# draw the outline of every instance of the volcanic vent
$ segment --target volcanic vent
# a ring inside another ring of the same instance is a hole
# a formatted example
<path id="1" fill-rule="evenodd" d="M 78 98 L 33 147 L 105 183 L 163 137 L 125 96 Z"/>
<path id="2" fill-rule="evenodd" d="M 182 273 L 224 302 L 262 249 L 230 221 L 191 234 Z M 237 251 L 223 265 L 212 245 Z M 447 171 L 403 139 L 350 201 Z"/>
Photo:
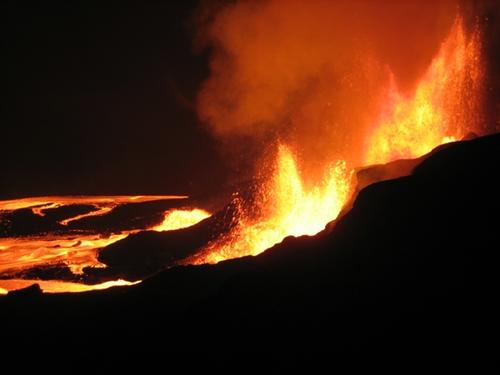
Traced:
<path id="1" fill-rule="evenodd" d="M 358 171 L 366 166 L 419 158 L 443 144 L 486 132 L 482 111 L 484 88 L 483 48 L 480 23 L 465 21 L 453 2 L 440 2 L 435 6 L 418 10 L 413 2 L 374 6 L 373 2 L 348 3 L 286 1 L 287 12 L 282 12 L 285 2 L 276 0 L 259 2 L 242 1 L 227 5 L 205 19 L 201 43 L 211 47 L 211 74 L 201 86 L 197 103 L 200 120 L 207 125 L 229 159 L 253 167 L 236 176 L 237 186 L 231 193 L 209 198 L 165 196 L 39 197 L 0 202 L 0 291 L 6 292 L 38 282 L 46 292 L 91 290 L 137 282 L 165 268 L 181 264 L 201 264 L 261 253 L 289 236 L 315 235 L 349 208 L 349 203 L 359 191 Z M 409 162 L 403 167 L 395 167 L 388 175 L 394 177 L 410 173 L 416 162 Z M 419 22 L 410 23 L 417 10 Z M 417 57 L 409 52 L 418 47 Z M 406 35 L 394 35 L 401 28 Z"/>

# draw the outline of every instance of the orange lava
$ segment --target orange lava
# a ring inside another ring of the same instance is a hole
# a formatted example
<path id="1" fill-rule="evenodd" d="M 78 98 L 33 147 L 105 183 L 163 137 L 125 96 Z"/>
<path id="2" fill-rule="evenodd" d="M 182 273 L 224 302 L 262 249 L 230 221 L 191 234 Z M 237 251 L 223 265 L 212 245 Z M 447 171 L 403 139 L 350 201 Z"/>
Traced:
<path id="1" fill-rule="evenodd" d="M 141 230 L 171 230 L 192 225 L 206 217 L 211 216 L 206 211 L 195 209 L 191 211 L 185 210 L 167 210 L 163 223 L 157 227 L 123 231 L 111 234 L 102 234 L 85 231 L 52 232 L 33 236 L 5 237 L 0 237 L 0 274 L 6 275 L 18 273 L 33 267 L 65 264 L 74 275 L 82 274 L 85 267 L 106 267 L 97 260 L 98 250 Z M 84 204 L 94 206 L 95 210 L 83 215 L 79 215 L 60 221 L 59 224 L 66 225 L 71 222 L 90 216 L 105 215 L 121 204 L 146 202 L 169 199 L 186 199 L 188 196 L 167 196 L 55 196 L 26 198 L 14 200 L 0 201 L 0 212 L 4 213 L 20 209 L 31 209 L 34 214 L 41 216 L 45 215 L 44 210 L 69 205 L 80 205 Z M 16 289 L 31 285 L 35 282 L 39 283 L 44 291 L 52 292 L 79 291 L 101 289 L 116 285 L 130 285 L 123 281 L 112 282 L 96 285 L 89 285 L 56 281 L 23 280 L 19 279 L 0 280 L 0 294 Z"/>
<path id="2" fill-rule="evenodd" d="M 458 17 L 425 74 L 417 84 L 414 93 L 408 97 L 400 92 L 392 75 L 381 102 L 380 119 L 374 126 L 372 132 L 366 135 L 365 164 L 385 163 L 397 159 L 419 157 L 441 144 L 461 139 L 470 131 L 476 130 L 481 121 L 480 113 L 482 82 L 480 34 L 478 28 L 467 38 L 462 20 Z M 278 149 L 277 165 L 270 182 L 260 187 L 260 196 L 250 210 L 241 208 L 236 220 L 237 224 L 231 232 L 207 245 L 200 254 L 190 261 L 197 263 L 214 263 L 231 258 L 258 254 L 283 240 L 287 236 L 313 235 L 322 230 L 328 222 L 334 220 L 350 197 L 351 174 L 344 161 L 336 161 L 327 168 L 324 179 L 311 188 L 306 187 L 293 155 L 286 146 L 282 145 Z"/>
<path id="3" fill-rule="evenodd" d="M 366 165 L 387 162 L 398 159 L 419 157 L 441 144 L 461 139 L 471 131 L 478 131 L 481 119 L 481 94 L 483 87 L 480 34 L 478 28 L 467 35 L 462 20 L 458 17 L 435 57 L 411 94 L 401 92 L 392 75 L 380 99 L 380 113 L 369 133 L 360 135 L 366 139 L 364 150 L 356 149 Z M 337 217 L 351 196 L 352 171 L 344 160 L 334 160 L 325 168 L 322 179 L 313 183 L 305 183 L 315 179 L 297 166 L 297 157 L 287 145 L 280 144 L 277 149 L 274 167 L 267 181 L 258 186 L 251 202 L 236 198 L 235 225 L 231 231 L 211 241 L 194 256 L 183 263 L 214 263 L 224 260 L 249 255 L 256 255 L 278 243 L 288 236 L 314 235 L 324 229 L 326 225 Z M 0 238 L 0 273 L 40 265 L 47 265 L 65 262 L 74 274 L 81 273 L 84 267 L 103 267 L 97 260 L 97 250 L 125 237 L 135 231 L 124 231 L 108 236 L 93 234 L 52 234 L 38 237 Z M 89 204 L 97 208 L 91 212 L 63 220 L 59 223 L 65 225 L 89 216 L 104 215 L 120 204 L 161 199 L 182 199 L 186 196 L 128 196 L 104 197 L 43 197 L 4 201 L 0 201 L 0 212 L 28 208 L 38 215 L 44 216 L 44 210 L 71 204 Z M 12 279 L 0 281 L 0 293 L 37 283 L 47 292 L 76 291 L 100 289 L 115 285 L 129 285 L 130 283 L 120 280 L 92 286 L 65 282 Z M 161 224 L 143 230 L 167 231 L 191 226 L 210 216 L 208 212 L 198 209 L 167 210 Z M 228 121 L 231 125 L 238 121 Z"/>
<path id="4" fill-rule="evenodd" d="M 0 273 L 11 271 L 24 269 L 36 266 L 61 263 L 66 264 L 74 274 L 81 274 L 84 267 L 106 267 L 97 260 L 97 250 L 119 240 L 124 238 L 134 231 L 127 231 L 119 234 L 115 234 L 105 237 L 94 235 L 83 234 L 32 236 L 28 237 L 6 238 L 0 238 Z"/>
<path id="5" fill-rule="evenodd" d="M 66 205 L 92 205 L 97 209 L 86 214 L 80 215 L 61 221 L 60 224 L 67 225 L 70 221 L 75 221 L 88 216 L 104 215 L 120 204 L 129 203 L 139 203 L 167 199 L 185 199 L 189 196 L 177 196 L 173 195 L 159 196 L 152 196 L 139 195 L 135 196 L 55 196 L 33 197 L 0 201 L 0 211 L 11 211 L 26 208 L 30 208 L 35 215 L 44 216 L 43 210 L 60 207 Z"/>
<path id="6" fill-rule="evenodd" d="M 252 205 L 251 209 L 240 209 L 236 227 L 227 235 L 212 242 L 189 262 L 198 263 L 214 263 L 227 259 L 249 255 L 256 255 L 278 243 L 288 236 L 313 235 L 324 229 L 326 224 L 337 217 L 348 198 L 350 191 L 351 173 L 347 169 L 344 161 L 337 161 L 328 168 L 322 181 L 315 186 L 309 188 L 305 186 L 303 179 L 297 167 L 294 155 L 285 145 L 279 145 L 275 169 L 271 181 L 260 188 L 256 203 Z"/>
<path id="7" fill-rule="evenodd" d="M 482 84 L 480 41 L 479 31 L 475 30 L 467 39 L 462 20 L 457 18 L 447 38 L 442 44 L 440 50 L 411 96 L 405 96 L 399 91 L 392 77 L 383 104 L 379 122 L 375 126 L 372 134 L 368 136 L 364 159 L 366 164 L 386 163 L 393 160 L 418 157 L 427 153 L 438 145 L 463 138 L 469 131 L 473 131 L 480 120 L 480 103 Z"/>
<path id="8" fill-rule="evenodd" d="M 183 228 L 189 227 L 211 216 L 211 214 L 204 210 L 200 209 L 194 209 L 190 210 L 170 210 L 165 213 L 163 222 L 160 224 L 152 228 L 152 230 L 159 231 L 164 231 L 175 230 Z"/>
<path id="9" fill-rule="evenodd" d="M 61 263 L 65 263 L 74 274 L 81 274 L 84 267 L 105 267 L 97 259 L 97 250 L 124 238 L 130 234 L 138 232 L 138 230 L 129 230 L 109 235 L 101 235 L 93 233 L 52 233 L 40 236 L 33 236 L 10 238 L 0 238 L 0 273 L 8 271 L 25 269 L 34 266 Z M 85 204 L 92 205 L 97 209 L 85 215 L 79 215 L 59 222 L 64 225 L 88 216 L 104 215 L 120 204 L 129 203 L 137 203 L 168 199 L 186 199 L 188 196 L 56 196 L 25 198 L 14 200 L 0 201 L 0 211 L 10 211 L 29 207 L 34 213 L 43 217 L 45 209 L 60 207 L 66 205 L 80 205 Z"/>
<path id="10" fill-rule="evenodd" d="M 8 280 L 0 280 L 0 294 L 7 294 L 8 292 L 28 287 L 34 284 L 38 284 L 44 293 L 84 292 L 86 291 L 107 289 L 111 287 L 120 286 L 126 286 L 138 284 L 141 281 L 131 282 L 120 279 L 92 285 L 68 282 L 58 281 L 30 280 L 26 279 L 12 279 Z"/>

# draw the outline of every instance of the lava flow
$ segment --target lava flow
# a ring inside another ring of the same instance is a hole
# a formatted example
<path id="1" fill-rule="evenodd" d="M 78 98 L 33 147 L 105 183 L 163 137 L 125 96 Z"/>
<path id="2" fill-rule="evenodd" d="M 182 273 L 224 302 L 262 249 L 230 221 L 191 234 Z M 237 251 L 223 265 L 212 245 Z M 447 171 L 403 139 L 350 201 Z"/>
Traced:
<path id="1" fill-rule="evenodd" d="M 118 195 L 116 196 L 57 196 L 35 197 L 17 199 L 0 201 L 0 211 L 9 211 L 28 208 L 34 213 L 40 216 L 45 216 L 44 210 L 60 207 L 66 205 L 83 205 L 85 204 L 93 206 L 95 211 L 86 215 L 80 215 L 73 217 L 60 223 L 66 224 L 71 221 L 80 219 L 86 216 L 103 215 L 108 212 L 113 208 L 121 204 L 128 203 L 138 203 L 166 199 L 185 199 L 189 197 L 185 196 L 170 195 L 160 196 L 147 196 L 143 195 L 129 196 L 122 196 Z"/>
<path id="2" fill-rule="evenodd" d="M 166 231 L 179 229 L 191 226 L 211 216 L 211 214 L 204 210 L 200 209 L 194 209 L 190 210 L 170 210 L 165 213 L 163 222 L 160 224 L 150 229 L 157 231 Z"/>
<path id="3" fill-rule="evenodd" d="M 0 208 L 2 231 L 8 231 L 0 234 L 0 278 L 0 290 L 11 290 L 30 285 L 26 280 L 13 279 L 8 275 L 16 275 L 32 267 L 64 264 L 75 275 L 82 275 L 85 267 L 106 267 L 97 258 L 99 249 L 118 241 L 134 233 L 145 230 L 167 231 L 190 226 L 209 216 L 208 212 L 201 210 L 185 210 L 169 209 L 164 213 L 165 219 L 160 225 L 148 226 L 132 229 L 115 230 L 111 233 L 102 232 L 98 229 L 78 228 L 78 221 L 94 216 L 105 216 L 119 206 L 157 201 L 184 200 L 188 196 L 83 196 L 79 197 L 65 196 L 55 196 L 53 197 L 39 197 L 0 201 Z M 38 233 L 23 234 L 7 233 L 12 225 L 9 215 L 22 210 L 29 210 L 34 217 L 46 218 L 52 209 L 80 207 L 89 211 L 59 220 L 53 220 L 51 229 Z M 57 281 L 38 281 L 44 291 L 53 292 L 94 290 L 119 285 L 130 285 L 128 281 L 115 280 L 100 284 L 90 285 Z M 67 227 L 71 223 L 73 227 Z"/>
<path id="4" fill-rule="evenodd" d="M 427 70 L 416 84 L 413 93 L 403 93 L 398 89 L 395 78 L 391 75 L 385 87 L 380 87 L 378 108 L 379 116 L 370 121 L 370 129 L 359 136 L 366 146 L 350 150 L 350 155 L 341 154 L 315 167 L 323 170 L 322 178 L 318 178 L 317 169 L 313 173 L 303 166 L 315 164 L 315 156 L 283 141 L 277 145 L 272 169 L 265 162 L 261 167 L 270 177 L 259 182 L 250 197 L 240 194 L 233 203 L 234 209 L 230 230 L 215 233 L 178 263 L 189 264 L 214 263 L 231 258 L 258 254 L 278 243 L 288 236 L 314 235 L 323 230 L 328 223 L 336 219 L 353 194 L 353 167 L 349 162 L 354 154 L 366 165 L 388 162 L 397 159 L 418 157 L 447 142 L 461 139 L 470 132 L 480 133 L 482 78 L 480 32 L 477 28 L 468 34 L 459 16 Z M 0 293 L 28 285 L 33 282 L 29 276 L 18 272 L 31 267 L 64 264 L 75 275 L 83 274 L 85 267 L 104 267 L 97 259 L 99 249 L 137 232 L 146 230 L 167 231 L 192 226 L 212 215 L 208 212 L 190 207 L 162 209 L 154 215 L 155 220 L 144 221 L 118 229 L 102 231 L 79 227 L 79 223 L 112 214 L 120 205 L 187 198 L 183 196 L 118 196 L 114 197 L 48 197 L 13 200 L 0 202 L 0 276 Z M 72 205 L 78 212 L 53 221 L 46 231 L 41 229 L 34 233 L 19 233 L 9 229 L 9 215 L 22 210 L 35 225 L 48 216 L 49 211 Z M 45 291 L 79 291 L 104 288 L 115 285 L 126 285 L 128 281 L 116 280 L 103 284 L 87 285 L 52 280 L 39 283 Z M 137 222 L 136 217 L 130 217 L 130 221 Z"/>
<path id="5" fill-rule="evenodd" d="M 138 284 L 141 281 L 131 282 L 120 279 L 91 285 L 79 283 L 59 281 L 49 280 L 51 281 L 23 279 L 13 279 L 9 280 L 0 280 L 0 294 L 6 294 L 10 291 L 25 288 L 37 283 L 44 293 L 63 293 L 70 292 L 72 293 L 89 291 L 94 290 L 101 290 L 116 286 L 126 286 Z"/>
<path id="6" fill-rule="evenodd" d="M 0 238 L 0 274 L 12 269 L 26 268 L 49 263 L 64 262 L 74 274 L 81 274 L 84 267 L 105 267 L 97 259 L 97 249 L 104 247 L 121 239 L 139 230 L 125 230 L 110 234 L 100 234 L 93 231 L 71 230 L 67 232 L 62 228 L 52 233 L 45 233 L 27 236 Z M 33 214 L 44 217 L 48 210 L 70 205 L 89 205 L 91 211 L 84 214 L 79 214 L 59 221 L 58 223 L 64 226 L 90 216 L 102 216 L 112 211 L 115 207 L 127 203 L 139 203 L 159 200 L 186 199 L 186 196 L 101 196 L 73 197 L 56 196 L 52 197 L 37 197 L 14 200 L 0 201 L 0 212 L 6 212 L 28 208 Z"/>
<path id="7" fill-rule="evenodd" d="M 11 238 L 0 238 L 0 274 L 16 270 L 16 271 L 40 265 L 63 263 L 75 274 L 82 274 L 84 267 L 102 267 L 106 266 L 97 260 L 97 250 L 126 237 L 135 231 L 123 231 L 122 233 L 106 236 L 102 236 L 98 234 L 68 233 L 70 234 L 47 234 L 43 235 Z"/>

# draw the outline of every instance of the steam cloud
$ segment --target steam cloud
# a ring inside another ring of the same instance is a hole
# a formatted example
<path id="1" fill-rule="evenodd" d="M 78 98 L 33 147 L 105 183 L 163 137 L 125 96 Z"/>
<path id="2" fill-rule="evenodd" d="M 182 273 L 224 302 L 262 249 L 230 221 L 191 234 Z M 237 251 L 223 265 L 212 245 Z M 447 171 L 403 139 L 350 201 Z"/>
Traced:
<path id="1" fill-rule="evenodd" d="M 409 93 L 425 70 L 445 37 L 457 13 L 457 3 L 451 0 L 433 1 L 410 0 L 406 1 L 388 0 L 380 1 L 263 0 L 259 1 L 241 0 L 234 3 L 217 3 L 216 11 L 204 12 L 205 22 L 200 33 L 204 38 L 204 45 L 211 48 L 210 77 L 203 83 L 198 96 L 198 112 L 201 120 L 209 125 L 215 136 L 223 140 L 243 138 L 256 141 L 272 138 L 285 139 L 301 155 L 306 155 L 303 162 L 311 171 L 336 157 L 341 157 L 354 164 L 358 162 L 365 129 L 373 122 L 383 90 L 392 71 L 399 86 Z"/>

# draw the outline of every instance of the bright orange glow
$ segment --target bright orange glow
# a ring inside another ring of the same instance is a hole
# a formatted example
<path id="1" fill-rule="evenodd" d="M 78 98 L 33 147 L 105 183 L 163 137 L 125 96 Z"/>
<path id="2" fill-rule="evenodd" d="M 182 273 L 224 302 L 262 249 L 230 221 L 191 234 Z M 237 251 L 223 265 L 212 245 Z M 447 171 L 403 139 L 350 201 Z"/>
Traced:
<path id="1" fill-rule="evenodd" d="M 470 131 L 476 131 L 480 122 L 480 103 L 482 84 L 480 45 L 480 35 L 477 29 L 467 38 L 462 20 L 457 18 L 444 42 L 424 75 L 416 85 L 413 95 L 406 96 L 399 90 L 392 75 L 381 103 L 380 118 L 367 138 L 364 160 L 366 164 L 384 163 L 397 159 L 419 157 L 441 144 L 461 139 Z M 305 186 L 303 177 L 297 168 L 295 157 L 286 146 L 282 145 L 278 149 L 277 166 L 270 183 L 263 185 L 256 203 L 249 209 L 241 201 L 236 227 L 228 234 L 210 243 L 193 261 L 197 263 L 213 263 L 230 258 L 258 254 L 283 240 L 285 236 L 313 235 L 322 230 L 328 222 L 334 220 L 350 197 L 350 175 L 344 161 L 338 161 L 328 167 L 323 181 L 310 189 Z"/>
<path id="2" fill-rule="evenodd" d="M 96 290 L 101 290 L 116 286 L 126 286 L 138 284 L 141 281 L 131 282 L 120 279 L 92 285 L 76 283 L 57 281 L 31 280 L 25 279 L 13 279 L 9 280 L 0 280 L 0 294 L 7 294 L 8 292 L 24 288 L 34 284 L 39 284 L 41 289 L 45 293 L 82 292 Z"/>
<path id="3" fill-rule="evenodd" d="M 80 215 L 61 221 L 60 224 L 67 225 L 69 222 L 78 220 L 84 217 L 90 216 L 103 215 L 109 212 L 115 207 L 121 204 L 128 203 L 139 203 L 167 199 L 185 199 L 189 197 L 185 196 L 177 196 L 173 195 L 159 196 L 147 196 L 139 195 L 137 196 L 56 196 L 34 197 L 0 201 L 0 211 L 11 211 L 26 208 L 30 208 L 34 214 L 41 216 L 45 215 L 43 211 L 48 209 L 60 207 L 66 205 L 92 205 L 96 207 L 96 210 L 86 214 Z"/>
<path id="4" fill-rule="evenodd" d="M 80 230 L 51 232 L 46 234 L 33 236 L 7 237 L 0 238 L 0 274 L 6 275 L 19 273 L 32 267 L 65 264 L 74 275 L 83 274 L 84 267 L 106 267 L 97 260 L 98 250 L 142 230 L 171 230 L 192 225 L 210 215 L 207 211 L 196 209 L 192 210 L 168 210 L 165 215 L 165 219 L 162 224 L 153 228 L 144 228 L 104 234 Z M 158 200 L 173 199 L 184 199 L 188 196 L 86 196 L 80 197 L 70 196 L 38 197 L 4 201 L 0 201 L 0 211 L 4 213 L 25 208 L 31 209 L 34 214 L 41 216 L 45 215 L 45 210 L 69 205 L 80 205 L 85 204 L 94 206 L 95 210 L 89 213 L 68 218 L 59 222 L 63 225 L 91 216 L 105 215 L 121 204 L 146 202 Z M 49 292 L 76 291 L 99 289 L 101 286 L 92 286 L 81 284 L 56 281 L 35 281 L 43 285 L 42 289 Z M 29 281 L 17 279 L 0 281 L 0 293 L 30 285 Z M 104 283 L 102 289 L 116 284 Z"/>
<path id="5" fill-rule="evenodd" d="M 269 178 L 257 186 L 251 199 L 237 197 L 234 202 L 236 209 L 232 229 L 209 242 L 192 257 L 182 262 L 191 264 L 214 263 L 228 259 L 261 253 L 289 236 L 313 235 L 323 230 L 328 223 L 336 219 L 351 195 L 352 169 L 347 167 L 346 159 L 351 165 L 353 156 L 364 164 L 386 163 L 398 159 L 419 157 L 441 144 L 462 139 L 469 131 L 480 133 L 482 74 L 480 33 L 477 29 L 467 36 L 461 18 L 457 19 L 429 66 L 410 94 L 401 92 L 393 75 L 385 82 L 385 72 L 374 77 L 366 92 L 360 88 L 364 74 L 354 78 L 356 90 L 347 98 L 373 95 L 379 117 L 373 117 L 367 108 L 368 123 L 355 116 L 365 109 L 357 100 L 339 100 L 332 109 L 318 110 L 331 96 L 319 94 L 341 90 L 343 79 L 331 85 L 328 79 L 337 75 L 322 68 L 335 54 L 324 48 L 331 45 L 331 39 L 322 29 L 311 36 L 323 35 L 324 40 L 312 49 L 319 56 L 304 53 L 304 43 L 317 40 L 313 37 L 302 40 L 302 32 L 297 33 L 300 42 L 282 50 L 272 70 L 266 61 L 256 64 L 253 56 L 273 56 L 273 53 L 260 53 L 259 43 L 265 43 L 266 51 L 272 51 L 279 42 L 268 38 L 273 33 L 263 33 L 257 44 L 243 43 L 236 37 L 234 47 L 252 50 L 243 54 L 243 80 L 237 79 L 229 85 L 221 84 L 229 75 L 225 64 L 220 64 L 221 71 L 204 88 L 200 102 L 204 118 L 211 122 L 216 134 L 252 134 L 260 126 L 271 129 L 283 125 L 291 115 L 295 127 L 299 117 L 301 131 L 277 147 L 275 161 Z M 105 215 L 121 204 L 166 199 L 182 199 L 186 196 L 98 196 L 94 197 L 40 197 L 0 201 L 0 212 L 28 208 L 36 215 L 44 216 L 47 209 L 74 204 L 86 204 L 94 206 L 96 210 L 61 220 L 59 224 L 66 226 L 65 233 L 52 233 L 36 237 L 0 238 L 0 274 L 26 269 L 36 266 L 65 263 L 74 274 L 82 274 L 84 267 L 104 267 L 97 259 L 97 250 L 141 230 L 169 231 L 191 226 L 211 216 L 209 212 L 199 209 L 172 209 L 165 212 L 163 222 L 155 226 L 105 235 L 93 233 L 70 233 L 68 224 L 90 216 Z M 38 282 L 46 292 L 79 291 L 104 288 L 114 285 L 129 285 L 122 280 L 92 286 L 55 281 L 14 280 L 0 280 L 0 294 Z M 341 117 L 341 124 L 353 122 L 352 129 L 358 129 L 357 124 L 374 124 L 367 133 L 365 126 L 359 133 L 359 143 L 347 141 L 351 138 L 337 136 L 343 125 L 335 125 L 336 115 Z M 319 115 L 294 117 L 296 102 L 303 87 L 315 93 L 307 99 L 307 112 Z M 325 143 L 332 153 L 312 152 L 302 152 L 310 159 L 300 158 L 300 164 L 292 149 L 304 151 L 304 143 L 313 144 Z M 249 34 L 245 27 L 240 34 L 233 34 L 231 26 L 224 35 L 232 41 L 235 35 L 245 39 Z M 271 15 L 281 16 L 283 7 L 271 8 Z M 222 93 L 222 100 L 213 94 L 214 84 Z M 227 21 L 239 28 L 240 22 L 229 16 Z M 316 17 L 307 20 L 305 30 L 316 22 Z M 290 25 L 295 25 L 295 16 L 302 16 L 299 12 L 292 14 Z M 325 79 L 312 80 L 319 72 L 326 75 Z M 313 90 L 316 83 L 329 88 Z M 310 72 L 299 80 L 295 74 Z M 296 6 L 302 7 L 303 2 L 295 2 Z M 331 138 L 340 144 L 330 144 Z M 332 121 L 322 121 L 330 116 Z M 301 135 L 307 134 L 307 142 Z M 292 64 L 287 67 L 283 60 Z M 294 52 L 290 58 L 290 47 Z M 364 147 L 358 146 L 365 140 Z"/>
<path id="6" fill-rule="evenodd" d="M 261 188 L 256 202 L 251 209 L 240 209 L 235 230 L 211 243 L 194 258 L 190 260 L 196 263 L 214 263 L 227 259 L 249 255 L 256 255 L 278 243 L 288 236 L 313 235 L 324 229 L 325 225 L 336 218 L 349 196 L 350 189 L 351 173 L 347 171 L 345 162 L 339 161 L 330 166 L 322 181 L 316 186 L 309 188 L 305 186 L 299 171 L 293 154 L 285 145 L 279 145 L 275 170 L 270 183 L 265 185 Z"/>
<path id="7" fill-rule="evenodd" d="M 84 267 L 105 267 L 97 259 L 97 250 L 124 238 L 140 230 L 128 230 L 118 233 L 103 235 L 92 233 L 66 233 L 48 234 L 41 236 L 36 236 L 9 238 L 0 238 L 0 273 L 15 270 L 20 270 L 35 266 L 59 263 L 65 263 L 74 274 L 81 274 Z M 61 221 L 60 224 L 66 225 L 70 222 L 89 216 L 104 215 L 120 204 L 145 202 L 168 199 L 184 199 L 188 196 L 55 196 L 50 197 L 37 197 L 14 200 L 0 201 L 0 211 L 10 211 L 23 208 L 30 208 L 35 214 L 43 216 L 46 209 L 60 207 L 66 205 L 79 205 L 86 204 L 94 206 L 96 209 L 87 214 L 80 215 Z"/>
<path id="8" fill-rule="evenodd" d="M 52 235 L 11 238 L 0 238 L 0 273 L 13 270 L 19 270 L 41 265 L 61 263 L 65 263 L 74 274 L 81 274 L 84 267 L 102 267 L 106 266 L 97 260 L 97 250 L 126 237 L 131 231 L 127 231 L 122 233 L 111 235 L 107 237 L 101 237 L 98 235 L 87 235 L 83 234 L 75 235 Z"/>
<path id="9" fill-rule="evenodd" d="M 404 96 L 398 89 L 392 78 L 391 80 L 379 123 L 374 127 L 374 131 L 368 138 L 365 160 L 367 164 L 385 163 L 397 159 L 418 157 L 429 152 L 438 145 L 463 138 L 469 131 L 473 131 L 480 120 L 480 93 L 482 82 L 480 47 L 480 36 L 477 30 L 467 39 L 461 19 L 457 18 L 450 33 L 411 97 Z"/>
<path id="10" fill-rule="evenodd" d="M 211 214 L 204 210 L 200 209 L 194 209 L 190 210 L 170 210 L 165 213 L 164 219 L 162 223 L 152 228 L 152 230 L 159 231 L 166 231 L 179 229 L 188 227 L 193 225 L 211 216 Z"/>

